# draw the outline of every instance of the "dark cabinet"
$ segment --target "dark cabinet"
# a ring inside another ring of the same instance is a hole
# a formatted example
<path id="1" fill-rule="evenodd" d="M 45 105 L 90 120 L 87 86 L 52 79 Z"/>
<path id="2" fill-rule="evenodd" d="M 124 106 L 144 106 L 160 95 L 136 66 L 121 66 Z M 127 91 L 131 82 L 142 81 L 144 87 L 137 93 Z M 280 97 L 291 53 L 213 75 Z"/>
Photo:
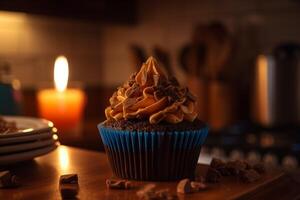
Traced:
<path id="1" fill-rule="evenodd" d="M 114 23 L 119 23 L 132 24 L 136 23 L 137 11 L 137 4 L 136 0 L 71 0 L 0 0 L 0 10 L 11 11 L 23 12 L 33 14 L 52 16 L 59 17 L 85 20 Z"/>

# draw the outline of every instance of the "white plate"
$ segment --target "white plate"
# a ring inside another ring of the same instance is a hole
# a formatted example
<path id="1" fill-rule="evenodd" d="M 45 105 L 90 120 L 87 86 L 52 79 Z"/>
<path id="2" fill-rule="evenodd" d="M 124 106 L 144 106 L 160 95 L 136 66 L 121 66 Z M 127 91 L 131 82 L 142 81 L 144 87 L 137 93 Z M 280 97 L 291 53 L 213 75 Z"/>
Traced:
<path id="1" fill-rule="evenodd" d="M 0 165 L 6 165 L 16 163 L 22 161 L 24 161 L 32 159 L 39 156 L 44 155 L 52 151 L 57 148 L 58 145 L 56 144 L 54 145 L 53 145 L 37 149 L 29 151 L 17 153 L 6 155 L 4 156 L 0 156 Z"/>
<path id="2" fill-rule="evenodd" d="M 0 156 L 2 156 L 1 154 L 7 154 L 17 152 L 26 151 L 43 147 L 52 145 L 58 140 L 51 138 L 50 139 L 40 140 L 33 141 L 31 142 L 15 144 L 7 145 L 1 145 L 0 147 Z"/>
<path id="3" fill-rule="evenodd" d="M 19 130 L 19 131 L 11 133 L 4 134 L 0 134 L 0 139 L 3 138 L 17 137 L 27 135 L 37 134 L 39 133 L 48 131 L 52 129 L 53 127 L 53 123 L 47 120 L 43 119 L 27 117 L 17 116 L 3 116 L 4 120 L 11 122 L 15 122 L 17 127 Z"/>
<path id="4" fill-rule="evenodd" d="M 45 132 L 31 135 L 25 135 L 16 137 L 0 138 L 0 144 L 1 146 L 4 145 L 16 143 L 22 143 L 26 142 L 39 140 L 44 139 L 49 139 L 53 137 L 54 132 L 50 131 L 49 132 Z"/>

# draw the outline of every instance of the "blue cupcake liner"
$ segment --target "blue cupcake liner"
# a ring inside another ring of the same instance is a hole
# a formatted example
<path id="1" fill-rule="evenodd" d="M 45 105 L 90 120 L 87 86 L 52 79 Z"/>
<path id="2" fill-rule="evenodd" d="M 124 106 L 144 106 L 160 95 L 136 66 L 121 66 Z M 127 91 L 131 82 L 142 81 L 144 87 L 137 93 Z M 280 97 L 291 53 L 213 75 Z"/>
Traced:
<path id="1" fill-rule="evenodd" d="M 108 158 L 114 174 L 119 178 L 140 180 L 149 181 L 163 181 L 178 180 L 184 178 L 193 178 L 202 145 L 207 137 L 208 131 L 208 126 L 198 130 L 189 131 L 159 132 L 153 131 L 149 132 L 145 131 L 119 130 L 106 127 L 101 122 L 98 127 Z"/>

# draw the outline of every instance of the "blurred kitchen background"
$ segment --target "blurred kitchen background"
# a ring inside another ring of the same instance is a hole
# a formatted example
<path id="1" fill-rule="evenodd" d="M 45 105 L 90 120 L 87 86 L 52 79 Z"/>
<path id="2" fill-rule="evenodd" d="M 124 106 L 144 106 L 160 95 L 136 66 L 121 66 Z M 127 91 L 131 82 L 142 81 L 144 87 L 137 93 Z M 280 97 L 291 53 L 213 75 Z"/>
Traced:
<path id="1" fill-rule="evenodd" d="M 104 110 L 113 91 L 135 71 L 149 55 L 156 57 L 169 74 L 177 77 L 181 83 L 188 86 L 198 96 L 200 117 L 210 125 L 211 131 L 205 146 L 201 151 L 211 155 L 228 159 L 241 158 L 255 162 L 262 161 L 271 166 L 283 165 L 287 170 L 299 167 L 300 157 L 300 18 L 300 0 L 294 0 L 229 0 L 225 1 L 211 0 L 172 1 L 120 0 L 97 0 L 85 1 L 63 0 L 59 1 L 47 0 L 1 0 L 0 5 L 0 115 L 22 115 L 38 117 L 40 113 L 38 108 L 37 93 L 47 87 L 54 88 L 53 79 L 54 60 L 60 55 L 64 55 L 69 61 L 69 88 L 73 83 L 85 93 L 86 99 L 81 121 L 76 130 L 66 131 L 59 131 L 60 143 L 95 150 L 102 151 L 103 147 L 96 126 L 100 122 L 105 119 Z"/>

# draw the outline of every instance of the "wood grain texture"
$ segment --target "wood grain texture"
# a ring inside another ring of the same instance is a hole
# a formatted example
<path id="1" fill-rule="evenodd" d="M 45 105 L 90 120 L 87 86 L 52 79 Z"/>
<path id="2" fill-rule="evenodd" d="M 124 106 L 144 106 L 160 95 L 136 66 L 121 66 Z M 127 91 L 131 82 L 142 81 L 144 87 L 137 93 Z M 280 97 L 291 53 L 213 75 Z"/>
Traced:
<path id="1" fill-rule="evenodd" d="M 2 167 L 2 169 L 8 169 L 21 178 L 22 182 L 22 186 L 14 189 L 0 189 L 0 199 L 61 199 L 58 187 L 60 174 L 77 173 L 79 177 L 79 183 L 80 189 L 78 199 L 110 199 L 114 200 L 123 199 L 138 199 L 136 195 L 137 189 L 127 190 L 111 190 L 106 188 L 105 180 L 113 175 L 112 174 L 105 154 L 101 153 L 73 148 L 61 145 L 58 149 L 47 155 L 34 159 L 36 160 L 20 163 L 13 166 Z M 219 184 L 210 184 L 207 190 L 198 193 L 185 195 L 178 195 L 180 199 L 248 199 L 296 199 L 300 194 L 299 188 L 300 184 L 299 179 L 294 176 L 286 175 L 281 172 L 276 171 L 265 174 L 259 181 L 250 184 L 242 183 L 238 179 L 227 177 L 223 178 Z M 156 183 L 158 188 L 169 188 L 171 192 L 175 194 L 177 182 L 163 182 L 161 183 Z M 204 174 L 208 166 L 200 165 L 200 172 Z M 147 183 L 141 182 L 134 182 L 139 187 Z"/>

